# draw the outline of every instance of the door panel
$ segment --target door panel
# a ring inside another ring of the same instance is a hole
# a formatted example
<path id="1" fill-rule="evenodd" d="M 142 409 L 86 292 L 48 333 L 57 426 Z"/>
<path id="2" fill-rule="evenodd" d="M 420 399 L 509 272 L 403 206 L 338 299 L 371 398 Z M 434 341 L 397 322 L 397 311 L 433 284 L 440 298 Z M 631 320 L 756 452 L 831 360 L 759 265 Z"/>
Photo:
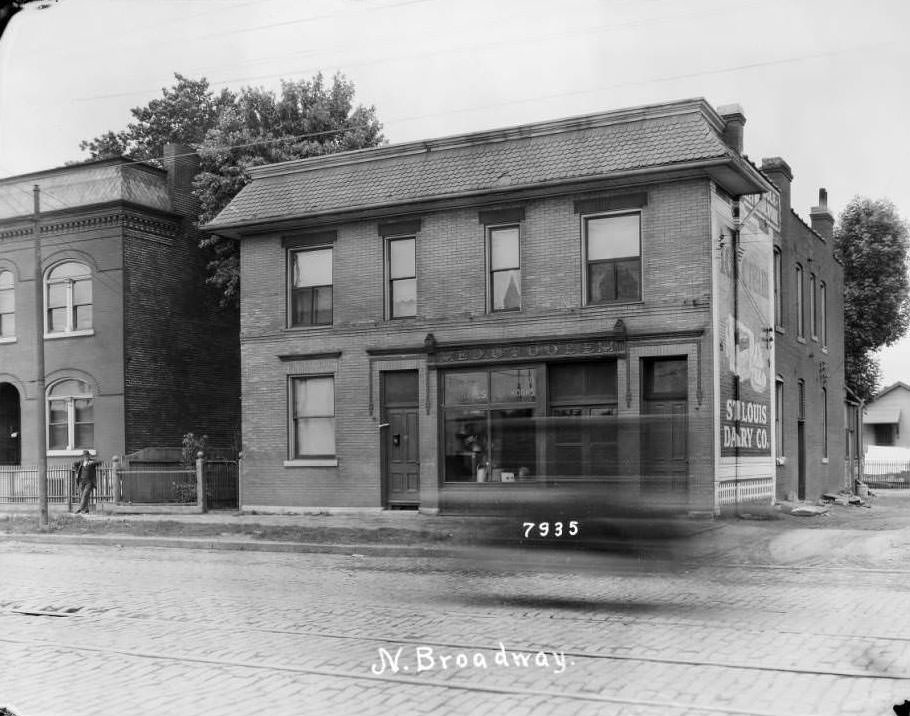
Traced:
<path id="1" fill-rule="evenodd" d="M 383 423 L 388 424 L 383 429 L 383 463 L 384 501 L 386 506 L 414 506 L 419 504 L 420 483 L 419 478 L 419 453 L 417 371 L 401 371 L 383 374 Z"/>

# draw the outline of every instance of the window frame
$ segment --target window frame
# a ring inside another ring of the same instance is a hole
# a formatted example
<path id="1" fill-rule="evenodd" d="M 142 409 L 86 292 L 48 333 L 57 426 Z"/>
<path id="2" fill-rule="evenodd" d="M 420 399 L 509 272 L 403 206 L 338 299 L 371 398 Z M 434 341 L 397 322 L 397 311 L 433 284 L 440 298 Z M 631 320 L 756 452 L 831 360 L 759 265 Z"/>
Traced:
<path id="1" fill-rule="evenodd" d="M 828 432 L 829 428 L 828 411 L 828 392 L 826 387 L 822 387 L 822 408 L 823 412 L 822 416 L 823 432 L 823 452 L 822 454 L 823 460 L 827 461 L 829 457 L 829 439 Z"/>
<path id="2" fill-rule="evenodd" d="M 804 270 L 801 264 L 797 263 L 795 267 L 796 297 L 797 323 L 796 321 L 796 334 L 798 339 L 805 339 L 805 303 Z"/>
<path id="3" fill-rule="evenodd" d="M 487 313 L 500 313 L 519 312 L 523 309 L 522 265 L 522 235 L 520 222 L 509 222 L 505 223 L 491 224 L 485 226 L 486 271 L 487 279 Z M 518 262 L 516 266 L 508 268 L 493 268 L 493 233 L 505 230 L 514 229 L 517 233 Z M 494 308 L 494 274 L 508 271 L 518 271 L 519 305 L 514 308 Z"/>
<path id="4" fill-rule="evenodd" d="M 619 210 L 584 214 L 580 215 L 581 229 L 582 284 L 582 306 L 603 306 L 639 303 L 644 300 L 643 251 L 642 221 L 643 213 L 641 209 L 623 209 Z M 602 219 L 616 218 L 635 215 L 638 219 L 638 256 L 630 256 L 607 259 L 589 260 L 588 226 L 590 221 Z M 590 267 L 595 264 L 612 264 L 614 268 L 614 289 L 618 292 L 618 283 L 615 279 L 616 275 L 615 267 L 619 262 L 630 261 L 637 258 L 638 264 L 638 296 L 634 298 L 618 298 L 608 301 L 590 301 Z"/>
<path id="5" fill-rule="evenodd" d="M 827 305 L 827 283 L 823 280 L 819 282 L 819 298 L 820 320 L 820 331 L 821 343 L 823 350 L 827 350 L 828 344 Z"/>
<path id="6" fill-rule="evenodd" d="M 784 303 L 783 292 L 783 285 L 782 252 L 780 248 L 775 246 L 773 252 L 773 269 L 774 291 L 774 310 L 775 328 L 782 330 L 784 327 L 784 316 L 783 307 Z"/>
<path id="7" fill-rule="evenodd" d="M 6 287 L 0 286 L 0 297 L 6 292 L 11 296 L 11 309 L 3 313 L 0 307 L 0 343 L 14 342 L 16 338 L 16 277 L 12 270 L 5 267 L 0 267 L 0 280 L 6 275 L 8 275 L 11 283 Z M 12 329 L 10 333 L 3 333 L 3 320 L 4 316 L 12 316 Z"/>
<path id="8" fill-rule="evenodd" d="M 336 383 L 336 377 L 334 373 L 315 373 L 313 374 L 296 374 L 288 376 L 287 390 L 288 408 L 288 457 L 284 464 L 286 467 L 297 466 L 337 466 L 337 402 L 335 389 Z M 303 418 L 296 415 L 296 385 L 302 381 L 331 379 L 332 383 L 332 415 L 309 415 L 304 417 L 331 420 L 334 452 L 330 453 L 325 452 L 301 453 L 298 446 L 297 421 Z"/>
<path id="9" fill-rule="evenodd" d="M 814 273 L 810 273 L 808 289 L 809 297 L 809 326 L 810 336 L 813 341 L 818 341 L 818 318 L 817 297 L 816 293 L 817 285 L 817 280 Z"/>
<path id="10" fill-rule="evenodd" d="M 89 382 L 77 377 L 64 377 L 55 381 L 45 389 L 45 435 L 47 448 L 46 452 L 48 456 L 56 457 L 81 455 L 83 450 L 87 449 L 95 455 L 94 436 L 94 402 L 96 398 L 93 388 Z M 93 412 L 92 419 L 92 445 L 77 445 L 75 439 L 76 427 L 75 404 L 76 400 L 91 400 Z M 53 401 L 65 401 L 67 417 L 67 442 L 65 448 L 51 448 L 51 408 L 49 404 Z M 86 386 L 87 392 L 52 397 L 51 392 L 55 386 L 68 381 L 78 382 Z"/>
<path id="11" fill-rule="evenodd" d="M 417 317 L 417 247 L 418 243 L 416 234 L 394 234 L 383 237 L 384 244 L 385 298 L 387 320 L 413 319 Z M 409 241 L 413 241 L 413 260 L 414 266 L 413 275 L 409 276 L 392 277 L 392 243 L 399 241 Z M 405 315 L 394 315 L 393 288 L 396 281 L 404 281 L 413 279 L 415 287 L 414 294 L 415 298 L 414 313 Z"/>
<path id="12" fill-rule="evenodd" d="M 88 262 L 75 258 L 66 258 L 47 268 L 43 278 L 43 309 L 44 339 L 51 339 L 94 335 L 94 315 L 95 303 L 94 280 L 94 270 Z M 91 293 L 91 303 L 75 304 L 75 280 L 69 277 L 52 280 L 51 275 L 55 270 L 68 263 L 72 263 L 85 267 L 88 274 L 87 278 L 80 280 L 87 280 Z M 65 284 L 66 302 L 66 316 L 65 329 L 51 331 L 49 318 L 50 304 L 50 286 L 57 284 Z M 91 306 L 92 312 L 91 325 L 87 328 L 75 329 L 75 310 L 77 306 Z"/>
<path id="13" fill-rule="evenodd" d="M 286 251 L 286 261 L 287 273 L 286 278 L 287 328 L 297 330 L 308 330 L 329 328 L 334 325 L 334 301 L 335 249 L 333 242 L 318 245 L 289 247 Z M 296 288 L 317 289 L 327 287 L 331 288 L 331 317 L 328 322 L 316 323 L 294 323 L 294 292 Z M 302 253 L 322 251 L 328 250 L 331 254 L 331 283 L 300 287 L 294 287 L 294 268 L 297 254 Z"/>
<path id="14" fill-rule="evenodd" d="M 785 457 L 784 404 L 785 397 L 784 393 L 785 387 L 783 377 L 777 376 L 775 382 L 775 426 L 776 452 L 776 457 L 780 459 Z"/>

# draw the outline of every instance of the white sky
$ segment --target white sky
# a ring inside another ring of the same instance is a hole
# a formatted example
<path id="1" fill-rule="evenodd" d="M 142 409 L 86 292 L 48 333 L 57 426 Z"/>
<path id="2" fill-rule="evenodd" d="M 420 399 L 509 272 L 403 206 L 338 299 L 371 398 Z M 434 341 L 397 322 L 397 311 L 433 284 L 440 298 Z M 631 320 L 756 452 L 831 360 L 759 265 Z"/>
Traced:
<path id="1" fill-rule="evenodd" d="M 214 87 L 256 85 L 278 88 L 280 78 L 297 79 L 343 71 L 356 85 L 358 102 L 375 105 L 388 141 L 400 142 L 702 95 L 715 106 L 738 101 L 746 114 L 745 150 L 756 163 L 766 156 L 783 156 L 794 171 L 793 206 L 806 220 L 820 186 L 826 186 L 835 216 L 854 194 L 891 198 L 905 218 L 910 214 L 910 133 L 905 129 L 910 112 L 910 43 L 906 42 L 910 4 L 904 0 L 358 0 L 62 0 L 46 10 L 31 7 L 17 15 L 0 41 L 0 177 L 51 168 L 84 156 L 78 142 L 127 125 L 130 107 L 144 104 L 173 82 L 173 73 L 208 78 Z M 882 353 L 883 384 L 910 379 L 910 338 Z"/>

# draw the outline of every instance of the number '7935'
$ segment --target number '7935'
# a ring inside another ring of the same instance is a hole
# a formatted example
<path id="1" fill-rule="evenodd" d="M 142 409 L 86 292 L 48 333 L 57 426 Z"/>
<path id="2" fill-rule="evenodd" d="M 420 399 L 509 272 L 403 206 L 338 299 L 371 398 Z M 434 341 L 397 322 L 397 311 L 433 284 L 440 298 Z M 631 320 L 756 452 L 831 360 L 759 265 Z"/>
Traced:
<path id="1" fill-rule="evenodd" d="M 559 538 L 566 536 L 575 536 L 579 534 L 580 526 L 578 520 L 573 520 L 566 523 L 560 521 L 552 522 L 523 522 L 524 537 L 528 538 L 532 536 L 549 537 Z"/>

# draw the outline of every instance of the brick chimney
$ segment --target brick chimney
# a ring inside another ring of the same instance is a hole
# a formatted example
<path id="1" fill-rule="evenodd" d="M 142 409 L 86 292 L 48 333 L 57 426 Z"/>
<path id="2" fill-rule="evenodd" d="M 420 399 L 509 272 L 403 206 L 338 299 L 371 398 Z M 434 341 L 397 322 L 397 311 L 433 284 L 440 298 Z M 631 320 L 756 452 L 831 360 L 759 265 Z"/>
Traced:
<path id="1" fill-rule="evenodd" d="M 163 165 L 167 173 L 167 185 L 173 211 L 182 215 L 193 221 L 197 219 L 199 208 L 198 202 L 192 193 L 193 189 L 192 183 L 195 176 L 200 171 L 200 158 L 190 146 L 181 144 L 170 143 L 165 145 L 163 155 Z"/>
<path id="2" fill-rule="evenodd" d="M 743 130 L 746 120 L 742 107 L 738 104 L 729 104 L 718 107 L 717 111 L 725 123 L 723 133 L 723 138 L 727 145 L 739 154 L 743 152 Z"/>
<path id="3" fill-rule="evenodd" d="M 827 240 L 833 239 L 833 231 L 835 220 L 827 205 L 827 192 L 825 188 L 819 188 L 819 195 L 818 206 L 813 207 L 810 212 L 811 228 Z"/>
<path id="4" fill-rule="evenodd" d="M 793 177 L 792 170 L 786 161 L 779 157 L 773 157 L 769 158 L 762 158 L 761 170 L 777 188 L 780 194 L 780 200 L 781 222 L 785 221 L 791 210 L 791 188 Z"/>

